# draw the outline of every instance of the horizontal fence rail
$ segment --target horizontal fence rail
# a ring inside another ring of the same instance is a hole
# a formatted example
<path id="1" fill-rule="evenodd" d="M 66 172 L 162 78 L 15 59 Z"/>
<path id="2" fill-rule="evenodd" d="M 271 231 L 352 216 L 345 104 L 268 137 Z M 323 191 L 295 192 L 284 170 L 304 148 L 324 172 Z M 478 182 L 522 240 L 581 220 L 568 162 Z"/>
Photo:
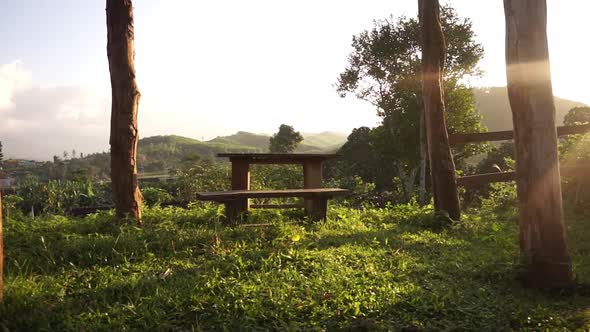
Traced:
<path id="1" fill-rule="evenodd" d="M 449 143 L 452 145 L 493 141 L 512 140 L 514 137 L 514 131 L 513 130 L 503 131 L 479 133 L 469 133 L 453 134 L 449 135 Z M 466 187 L 478 186 L 494 182 L 507 182 L 516 180 L 516 174 L 513 170 L 508 172 L 487 173 L 465 176 L 457 178 L 457 184 Z M 561 175 L 567 177 L 590 177 L 590 165 L 578 165 L 576 166 L 564 166 L 560 168 Z M 567 126 L 560 126 L 556 128 L 558 136 L 565 136 L 575 134 L 581 134 L 590 132 L 590 123 L 585 125 Z"/>
<path id="2" fill-rule="evenodd" d="M 457 184 L 466 187 L 470 187 L 482 185 L 494 182 L 508 182 L 516 180 L 516 173 L 512 170 L 507 172 L 488 173 L 458 177 L 457 180 Z M 590 165 L 578 165 L 576 166 L 564 166 L 560 168 L 561 176 L 568 177 L 590 177 Z"/>
<path id="3" fill-rule="evenodd" d="M 506 131 L 502 131 L 478 133 L 469 133 L 451 134 L 449 137 L 449 141 L 451 145 L 460 144 L 475 143 L 491 141 L 495 141 L 510 140 L 514 138 L 514 133 L 511 129 Z M 590 123 L 585 125 L 569 126 L 560 126 L 556 128 L 558 136 L 563 136 L 575 134 L 581 134 L 590 132 Z"/>

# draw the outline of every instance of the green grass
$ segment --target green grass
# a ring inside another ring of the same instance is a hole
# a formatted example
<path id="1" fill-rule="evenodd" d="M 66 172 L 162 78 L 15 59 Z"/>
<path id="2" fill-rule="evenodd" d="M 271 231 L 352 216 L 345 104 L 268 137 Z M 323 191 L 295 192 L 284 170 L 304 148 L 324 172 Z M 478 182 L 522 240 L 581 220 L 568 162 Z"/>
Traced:
<path id="1" fill-rule="evenodd" d="M 25 221 L 8 220 L 5 224 L 5 303 L 0 306 L 0 327 L 10 330 L 100 331 L 301 330 L 528 330 L 583 329 L 590 316 L 590 298 L 583 286 L 575 293 L 542 292 L 522 288 L 516 280 L 518 265 L 517 230 L 513 220 L 499 220 L 491 211 L 473 212 L 462 224 L 439 230 L 430 210 L 407 206 L 388 209 L 355 210 L 335 207 L 329 211 L 329 221 L 311 224 L 286 224 L 298 214 L 282 215 L 276 212 L 258 211 L 252 215 L 251 222 L 274 222 L 272 227 L 224 227 L 217 222 L 221 210 L 211 207 L 191 209 L 149 209 L 145 211 L 145 225 L 141 228 L 115 223 L 107 213 L 76 220 L 57 216 Z M 588 264 L 589 236 L 584 216 L 568 215 L 571 250 L 579 283 L 588 283 L 590 276 Z"/>

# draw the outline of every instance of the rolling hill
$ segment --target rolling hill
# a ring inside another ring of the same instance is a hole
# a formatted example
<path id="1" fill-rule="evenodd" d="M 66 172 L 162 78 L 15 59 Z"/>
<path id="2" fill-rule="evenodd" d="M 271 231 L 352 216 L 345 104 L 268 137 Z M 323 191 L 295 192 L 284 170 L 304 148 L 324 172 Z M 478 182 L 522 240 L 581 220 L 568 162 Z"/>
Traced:
<path id="1" fill-rule="evenodd" d="M 173 135 L 148 137 L 140 140 L 138 150 L 138 160 L 142 172 L 161 172 L 185 163 L 189 163 L 197 158 L 206 158 L 215 159 L 216 154 L 220 152 L 268 152 L 269 134 L 257 134 L 244 131 L 240 131 L 231 135 L 217 137 L 208 141 L 203 141 L 186 137 Z M 474 94 L 477 107 L 483 116 L 483 122 L 490 131 L 507 130 L 512 129 L 512 116 L 508 100 L 506 87 L 474 88 Z M 332 132 L 324 132 L 320 133 L 303 133 L 304 141 L 297 147 L 296 152 L 306 153 L 336 152 L 342 144 L 346 141 L 347 135 L 342 133 Z M 561 98 L 555 97 L 556 113 L 558 124 L 562 123 L 565 115 L 571 108 L 584 105 L 585 104 Z"/>
<path id="2" fill-rule="evenodd" d="M 202 141 L 195 139 L 176 135 L 154 136 L 140 139 L 138 146 L 138 163 L 142 172 L 161 172 L 175 166 L 201 158 L 214 159 L 217 153 L 222 152 L 268 152 L 269 136 L 262 134 L 256 134 L 240 131 L 235 134 L 227 136 L 217 137 L 208 141 Z M 297 148 L 296 152 L 310 153 L 333 152 L 346 141 L 346 135 L 332 132 L 304 135 L 305 139 Z"/>
<path id="3" fill-rule="evenodd" d="M 483 116 L 483 122 L 487 127 L 489 131 L 511 130 L 513 128 L 512 121 L 512 115 L 508 99 L 507 91 L 507 87 L 492 87 L 488 88 L 478 88 L 474 89 L 474 94 L 476 102 L 476 106 L 480 111 Z M 556 119 L 558 125 L 562 125 L 565 114 L 572 108 L 580 106 L 586 106 L 582 103 L 571 100 L 555 97 Z"/>
<path id="4" fill-rule="evenodd" d="M 342 133 L 332 132 L 323 132 L 318 134 L 309 134 L 303 133 L 302 135 L 304 138 L 303 142 L 297 147 L 296 152 L 306 153 L 323 152 L 331 151 L 335 148 L 340 147 L 346 141 L 347 135 Z M 229 145 L 246 147 L 263 151 L 267 151 L 268 149 L 270 136 L 265 134 L 255 134 L 243 131 L 240 131 L 235 134 L 227 136 L 219 136 L 205 143 L 222 144 L 229 144 Z"/>

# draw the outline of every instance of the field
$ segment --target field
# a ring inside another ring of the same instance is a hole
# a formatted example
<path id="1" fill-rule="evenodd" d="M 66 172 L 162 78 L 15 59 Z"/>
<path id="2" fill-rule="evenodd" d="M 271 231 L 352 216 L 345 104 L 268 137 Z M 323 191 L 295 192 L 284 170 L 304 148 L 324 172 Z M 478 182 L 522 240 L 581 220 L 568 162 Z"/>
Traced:
<path id="1" fill-rule="evenodd" d="M 590 291 L 586 285 L 590 280 L 587 216 L 568 213 L 567 219 L 570 245 L 579 286 L 571 292 L 537 291 L 522 288 L 518 281 L 519 264 L 516 227 L 512 210 L 485 208 L 469 212 L 462 223 L 448 226 L 444 216 L 433 217 L 430 209 L 404 205 L 383 209 L 356 210 L 342 207 L 331 208 L 328 221 L 311 224 L 292 222 L 300 216 L 296 213 L 255 212 L 250 222 L 273 224 L 259 227 L 227 227 L 219 223 L 221 209 L 206 205 L 188 210 L 151 208 L 145 210 L 145 224 L 142 228 L 114 222 L 111 214 L 104 213 L 77 219 L 56 216 L 5 222 L 6 277 L 5 302 L 0 308 L 0 327 L 5 330 L 106 331 L 141 330 L 145 331 L 278 330 L 303 331 L 324 330 L 508 330 L 583 329 L 590 321 Z"/>

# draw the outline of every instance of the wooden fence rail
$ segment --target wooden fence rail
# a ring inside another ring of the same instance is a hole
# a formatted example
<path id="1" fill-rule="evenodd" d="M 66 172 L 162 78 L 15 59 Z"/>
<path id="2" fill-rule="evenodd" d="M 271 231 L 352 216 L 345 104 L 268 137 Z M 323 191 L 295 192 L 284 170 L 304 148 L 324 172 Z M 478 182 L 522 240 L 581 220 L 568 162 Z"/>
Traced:
<path id="1" fill-rule="evenodd" d="M 448 137 L 451 145 L 492 141 L 510 140 L 514 138 L 514 133 L 511 129 L 507 131 L 503 131 L 479 133 L 452 134 Z M 508 172 L 487 173 L 458 177 L 457 184 L 466 187 L 471 187 L 494 182 L 507 182 L 515 180 L 516 176 L 514 171 Z M 563 166 L 560 170 L 562 176 L 571 177 L 590 177 L 590 165 L 580 165 L 578 166 Z M 565 136 L 575 134 L 581 134 L 590 132 L 590 123 L 585 125 L 567 126 L 560 126 L 556 128 L 558 136 Z"/>
<path id="2" fill-rule="evenodd" d="M 492 141 L 512 140 L 514 136 L 514 133 L 511 129 L 506 131 L 502 131 L 478 133 L 470 133 L 452 134 L 448 137 L 451 145 L 483 142 Z M 569 126 L 560 126 L 556 128 L 558 136 L 563 136 L 575 134 L 582 134 L 590 131 L 590 123 L 585 125 Z"/>
<path id="3" fill-rule="evenodd" d="M 494 182 L 507 182 L 516 180 L 516 175 L 514 171 L 509 171 L 507 172 L 488 173 L 459 177 L 457 180 L 457 184 L 465 187 L 471 187 Z M 568 177 L 590 177 L 590 165 L 579 165 L 577 166 L 564 166 L 560 168 L 561 176 Z"/>

